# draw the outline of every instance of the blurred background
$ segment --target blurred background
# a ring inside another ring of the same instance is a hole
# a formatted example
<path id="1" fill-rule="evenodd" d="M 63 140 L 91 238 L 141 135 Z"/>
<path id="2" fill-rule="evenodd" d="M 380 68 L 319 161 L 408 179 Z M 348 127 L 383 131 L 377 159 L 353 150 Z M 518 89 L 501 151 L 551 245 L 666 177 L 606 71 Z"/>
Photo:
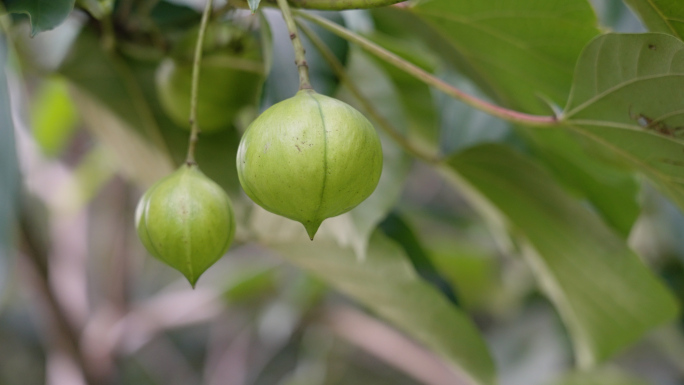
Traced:
<path id="1" fill-rule="evenodd" d="M 410 337 L 374 316 L 373 310 L 343 294 L 313 274 L 326 257 L 339 265 L 339 275 L 359 273 L 343 269 L 346 262 L 364 258 L 373 236 L 392 240 L 405 256 L 420 280 L 437 289 L 445 300 L 468 313 L 482 333 L 493 356 L 501 385 L 588 384 L 581 379 L 559 379 L 575 365 L 570 342 L 557 312 L 540 291 L 529 267 L 492 233 L 481 218 L 435 169 L 407 155 L 383 133 L 385 168 L 378 192 L 352 213 L 326 221 L 312 246 L 301 225 L 260 210 L 242 193 L 236 179 L 235 152 L 241 133 L 261 110 L 294 94 L 298 85 L 291 47 L 280 14 L 270 7 L 254 15 L 218 1 L 207 39 L 200 100 L 201 125 L 209 127 L 199 140 L 198 161 L 201 168 L 229 192 L 238 214 L 238 238 L 228 253 L 203 275 L 194 291 L 179 273 L 148 255 L 136 236 L 133 214 L 141 193 L 183 160 L 188 132 L 185 126 L 188 65 L 204 1 L 196 0 L 79 0 L 65 23 L 33 37 L 26 15 L 4 16 L 5 35 L 1 52 L 6 68 L 12 115 L 0 102 L 0 160 L 0 235 L 11 234 L 0 240 L 0 385 L 156 384 L 179 385 L 468 384 Z M 476 111 L 431 90 L 340 39 L 310 25 L 377 110 L 416 145 L 432 153 L 449 154 L 482 142 L 502 142 L 524 152 L 535 153 L 509 124 Z M 629 243 L 681 298 L 684 294 L 684 216 L 666 199 L 640 180 L 638 214 L 630 231 Z M 605 384 L 684 384 L 684 337 L 681 322 L 654 331 L 606 365 Z M 373 39 L 468 92 L 481 94 L 472 83 L 444 64 L 438 53 L 407 31 L 409 25 L 397 8 L 368 11 L 323 12 L 319 14 Z M 359 103 L 311 41 L 306 38 L 314 88 L 358 107 Z M 605 30 L 644 32 L 639 20 L 618 0 L 595 0 L 593 4 Z M 373 299 L 373 279 L 383 279 L 381 274 L 358 277 Z M 212 103 L 235 105 L 235 111 L 213 110 Z M 396 297 L 408 295 L 397 286 Z"/>

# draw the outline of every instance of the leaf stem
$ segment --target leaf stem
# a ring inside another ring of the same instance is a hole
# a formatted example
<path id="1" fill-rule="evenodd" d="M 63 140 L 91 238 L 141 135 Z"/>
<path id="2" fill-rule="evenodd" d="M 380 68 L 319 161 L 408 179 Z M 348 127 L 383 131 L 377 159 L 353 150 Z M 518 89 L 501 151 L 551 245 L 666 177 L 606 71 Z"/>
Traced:
<path id="1" fill-rule="evenodd" d="M 432 154 L 427 153 L 413 145 L 410 140 L 403 135 L 391 122 L 376 109 L 371 100 L 364 95 L 345 70 L 343 65 L 330 49 L 311 28 L 299 21 L 296 22 L 301 31 L 306 35 L 316 48 L 322 55 L 342 82 L 359 102 L 364 110 L 379 126 L 387 134 L 400 146 L 409 154 L 430 164 L 436 164 L 440 162 L 440 158 Z"/>
<path id="2" fill-rule="evenodd" d="M 308 66 L 305 55 L 305 50 L 298 33 L 292 13 L 287 0 L 277 0 L 280 9 L 288 29 L 294 50 L 295 56 L 295 64 L 297 65 L 299 76 L 299 90 L 308 89 L 313 89 L 310 83 Z"/>
<path id="3" fill-rule="evenodd" d="M 205 8 L 202 17 L 196 45 L 195 50 L 193 65 L 191 89 L 191 101 L 189 122 L 191 129 L 186 163 L 190 165 L 196 164 L 195 155 L 195 150 L 199 135 L 201 131 L 197 121 L 197 109 L 199 85 L 200 71 L 202 58 L 204 37 L 208 24 L 213 6 L 213 0 L 207 0 Z"/>
<path id="4" fill-rule="evenodd" d="M 468 105 L 491 115 L 513 123 L 533 127 L 551 127 L 560 124 L 556 116 L 540 116 L 528 114 L 504 108 L 470 95 L 436 77 L 367 39 L 351 31 L 322 17 L 305 12 L 295 10 L 295 14 L 316 24 L 340 37 L 357 44 L 367 51 L 371 53 L 420 80 L 427 84 Z"/>

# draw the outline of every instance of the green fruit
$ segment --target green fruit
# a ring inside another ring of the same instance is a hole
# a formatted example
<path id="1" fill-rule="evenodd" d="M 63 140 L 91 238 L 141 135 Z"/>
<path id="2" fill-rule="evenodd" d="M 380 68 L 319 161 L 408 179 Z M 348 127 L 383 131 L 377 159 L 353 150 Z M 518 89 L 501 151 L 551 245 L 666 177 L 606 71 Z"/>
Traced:
<path id="1" fill-rule="evenodd" d="M 242 108 L 256 103 L 264 78 L 262 70 L 263 66 L 257 62 L 246 61 L 226 55 L 217 55 L 204 59 L 201 67 L 197 108 L 198 124 L 202 132 L 208 133 L 231 127 L 237 115 Z M 192 71 L 192 65 L 182 63 L 172 59 L 165 59 L 158 68 L 156 78 L 158 96 L 163 108 L 176 124 L 184 128 L 190 129 L 189 119 Z"/>
<path id="2" fill-rule="evenodd" d="M 345 213 L 358 205 L 374 191 L 381 175 L 383 158 L 380 140 L 371 123 L 359 112 L 343 102 L 317 93 L 312 90 L 301 90 L 293 97 L 271 107 L 262 114 L 249 126 L 242 139 L 237 153 L 237 166 L 240 182 L 247 195 L 260 206 L 273 213 L 301 222 L 312 240 L 323 220 Z"/>
<path id="3" fill-rule="evenodd" d="M 221 187 L 203 174 L 196 165 L 183 165 L 177 171 L 161 180 L 147 191 L 139 201 L 136 211 L 136 227 L 139 238 L 149 253 L 184 274 L 193 287 L 202 273 L 217 261 L 228 249 L 233 240 L 236 226 L 231 201 Z"/>

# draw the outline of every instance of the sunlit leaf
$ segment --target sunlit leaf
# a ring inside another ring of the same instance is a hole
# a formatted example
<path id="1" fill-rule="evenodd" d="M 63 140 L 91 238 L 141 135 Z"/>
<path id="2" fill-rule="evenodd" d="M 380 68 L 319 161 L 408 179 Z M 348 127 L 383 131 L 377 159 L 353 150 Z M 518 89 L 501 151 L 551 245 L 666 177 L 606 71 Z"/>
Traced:
<path id="1" fill-rule="evenodd" d="M 442 53 L 483 88 L 502 104 L 526 111 L 537 113 L 550 113 L 544 99 L 560 105 L 565 104 L 571 85 L 574 65 L 583 47 L 598 33 L 596 17 L 590 4 L 583 0 L 538 1 L 534 0 L 466 0 L 462 1 L 434 0 L 421 3 L 410 10 L 431 25 L 447 43 L 442 46 Z"/>
<path id="2" fill-rule="evenodd" d="M 40 32 L 52 29 L 56 27 L 63 22 L 72 10 L 76 0 L 35 0 L 31 1 L 23 0 L 4 0 L 4 5 L 6 10 L 11 13 L 24 13 L 28 14 L 32 25 L 32 36 Z"/>
<path id="3" fill-rule="evenodd" d="M 586 49 L 578 63 L 572 93 L 562 118 L 566 126 L 587 139 L 588 149 L 636 168 L 655 182 L 657 186 L 684 209 L 684 142 L 680 139 L 684 125 L 684 43 L 668 34 L 608 34 L 595 39 Z"/>
<path id="4" fill-rule="evenodd" d="M 583 367 L 588 367 L 607 358 L 641 338 L 645 332 L 675 317 L 678 311 L 678 304 L 672 295 L 653 275 L 617 234 L 607 228 L 596 214 L 568 196 L 554 181 L 548 173 L 528 158 L 506 147 L 498 145 L 481 145 L 450 157 L 445 175 L 462 189 L 479 210 L 497 227 L 506 229 L 535 273 L 540 286 L 558 310 L 572 338 L 578 363 Z"/>
<path id="5" fill-rule="evenodd" d="M 684 4 L 679 0 L 622 0 L 627 4 L 636 12 L 650 31 L 667 33 L 675 36 L 684 39 Z"/>
<path id="6" fill-rule="evenodd" d="M 484 341 L 470 319 L 462 312 L 453 306 L 436 290 L 418 277 L 400 247 L 376 232 L 371 239 L 366 259 L 360 260 L 351 249 L 343 249 L 331 242 L 295 242 L 274 246 L 287 260 L 318 276 L 331 286 L 354 299 L 410 336 L 437 354 L 459 373 L 467 375 L 464 384 L 494 385 L 495 381 L 495 370 Z"/>

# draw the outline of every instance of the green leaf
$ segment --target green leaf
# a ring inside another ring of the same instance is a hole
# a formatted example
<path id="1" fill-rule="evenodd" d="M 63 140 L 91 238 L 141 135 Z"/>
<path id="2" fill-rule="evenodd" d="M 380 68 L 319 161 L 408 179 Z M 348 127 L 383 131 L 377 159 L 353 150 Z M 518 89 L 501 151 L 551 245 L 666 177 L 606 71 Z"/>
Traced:
<path id="1" fill-rule="evenodd" d="M 536 155 L 548 165 L 554 174 L 568 190 L 578 197 L 589 201 L 608 224 L 616 230 L 626 239 L 629 235 L 631 230 L 641 211 L 638 198 L 640 190 L 640 186 L 633 172 L 615 166 L 595 157 L 587 156 L 583 148 L 572 133 L 561 130 L 539 130 L 529 129 L 525 131 L 529 140 L 535 145 Z"/>
<path id="2" fill-rule="evenodd" d="M 248 4 L 250 9 L 253 15 L 256 12 L 259 6 L 261 0 L 248 0 Z"/>
<path id="3" fill-rule="evenodd" d="M 545 99 L 560 105 L 565 103 L 570 89 L 574 65 L 583 47 L 598 33 L 596 16 L 590 4 L 584 0 L 537 1 L 533 0 L 507 1 L 495 0 L 434 0 L 421 3 L 411 10 L 435 29 L 445 42 L 440 48 L 442 54 L 502 104 L 532 113 L 549 113 Z"/>
<path id="4" fill-rule="evenodd" d="M 636 12 L 648 29 L 653 32 L 663 32 L 684 39 L 684 3 L 679 0 L 622 0 Z"/>
<path id="5" fill-rule="evenodd" d="M 372 236 L 366 259 L 360 260 L 351 249 L 342 249 L 332 242 L 296 242 L 274 246 L 286 259 L 314 274 L 336 289 L 356 300 L 437 354 L 459 373 L 469 376 L 467 384 L 495 385 L 495 369 L 485 344 L 474 324 L 465 314 L 450 304 L 446 298 L 418 277 L 402 250 L 395 244 L 377 232 Z"/>
<path id="6" fill-rule="evenodd" d="M 34 36 L 40 32 L 53 29 L 63 22 L 72 10 L 76 0 L 4 0 L 5 9 L 11 13 L 24 13 L 28 14 L 31 21 L 32 27 L 31 35 Z"/>
<path id="7" fill-rule="evenodd" d="M 616 370 L 605 370 L 601 370 L 586 372 L 576 372 L 568 374 L 561 379 L 553 383 L 553 385 L 649 385 L 648 382 L 641 379 Z"/>
<path id="8" fill-rule="evenodd" d="M 404 218 L 395 212 L 391 212 L 379 226 L 383 233 L 402 247 L 407 256 L 420 276 L 441 291 L 451 301 L 457 305 L 461 305 L 453 288 L 449 282 L 445 279 L 435 267 L 426 249 L 424 248 L 415 232 Z"/>
<path id="9" fill-rule="evenodd" d="M 636 168 L 650 178 L 658 187 L 678 204 L 680 208 L 684 208 L 684 143 L 678 137 L 684 124 L 684 43 L 670 35 L 650 33 L 637 35 L 625 34 L 608 34 L 595 39 L 584 51 L 578 63 L 572 93 L 562 118 L 564 125 L 583 136 L 588 150 Z"/>
<path id="10" fill-rule="evenodd" d="M 8 86 L 5 69 L 8 57 L 8 50 L 5 35 L 0 31 L 0 128 L 0 173 L 0 217 L 0 292 L 3 286 L 7 258 L 12 254 L 13 245 L 12 244 L 16 202 L 18 197 L 19 175 L 12 117 Z"/>
<path id="11" fill-rule="evenodd" d="M 498 228 L 507 230 L 532 268 L 541 287 L 558 310 L 572 338 L 578 363 L 582 367 L 588 367 L 607 358 L 641 338 L 645 332 L 675 317 L 678 311 L 678 304 L 673 296 L 616 234 L 606 227 L 596 214 L 568 196 L 553 180 L 548 173 L 531 160 L 506 147 L 498 145 L 483 145 L 465 151 L 450 158 L 445 173 Z"/>

